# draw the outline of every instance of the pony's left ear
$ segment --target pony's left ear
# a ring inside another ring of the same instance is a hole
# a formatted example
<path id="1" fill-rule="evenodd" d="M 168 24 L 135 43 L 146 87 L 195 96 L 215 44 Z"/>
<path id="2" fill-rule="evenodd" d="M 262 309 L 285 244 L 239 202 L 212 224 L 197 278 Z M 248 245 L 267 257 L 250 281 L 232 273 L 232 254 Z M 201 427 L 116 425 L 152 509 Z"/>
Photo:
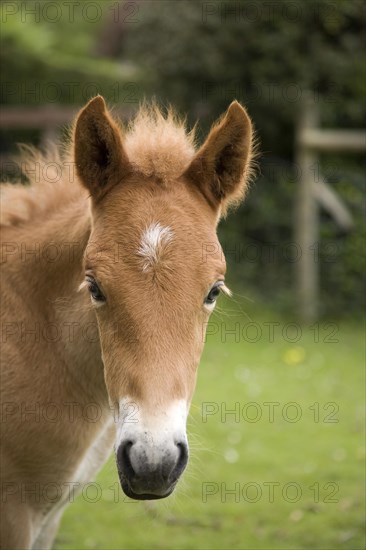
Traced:
<path id="1" fill-rule="evenodd" d="M 196 154 L 193 160 L 184 175 L 192 183 L 201 191 L 207 200 L 214 209 L 224 213 L 230 205 L 237 203 L 243 198 L 248 185 L 252 152 L 253 131 L 251 121 L 245 110 L 238 102 L 234 101 L 223 116 L 212 128 L 205 142 Z"/>
<path id="2" fill-rule="evenodd" d="M 90 101 L 79 114 L 76 122 L 74 138 L 74 153 L 77 173 L 82 183 L 87 189 L 95 201 L 101 199 L 110 188 L 121 181 L 130 171 L 130 164 L 123 147 L 120 130 L 109 114 L 103 97 L 97 96 Z"/>

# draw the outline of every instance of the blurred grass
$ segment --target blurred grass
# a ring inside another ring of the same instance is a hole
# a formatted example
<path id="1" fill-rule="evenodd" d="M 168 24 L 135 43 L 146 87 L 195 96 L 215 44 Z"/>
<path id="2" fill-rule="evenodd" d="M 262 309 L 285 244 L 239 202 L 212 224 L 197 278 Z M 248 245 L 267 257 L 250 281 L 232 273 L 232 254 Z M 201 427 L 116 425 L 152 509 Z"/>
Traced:
<path id="1" fill-rule="evenodd" d="M 97 502 L 86 502 L 94 499 L 96 492 L 91 486 L 85 499 L 81 496 L 66 510 L 55 546 L 57 550 L 92 549 L 300 549 L 305 548 L 322 549 L 345 548 L 354 550 L 365 548 L 364 529 L 365 496 L 364 489 L 364 326 L 356 322 L 321 323 L 311 328 L 287 325 L 290 321 L 268 313 L 256 314 L 256 308 L 245 305 L 246 313 L 241 312 L 240 304 L 232 305 L 212 317 L 189 421 L 190 464 L 174 495 L 167 500 L 145 503 L 130 501 L 120 491 L 113 459 L 108 463 L 97 478 L 102 492 Z M 225 405 L 227 410 L 240 409 L 240 418 L 225 413 Z M 268 402 L 277 402 L 270 422 Z M 209 401 L 214 414 L 203 416 Z M 269 482 L 275 482 L 273 498 L 269 495 Z M 236 496 L 225 492 L 236 488 L 240 491 Z M 273 338 L 266 323 L 280 323 L 272 327 Z M 240 335 L 228 334 L 235 325 Z M 289 421 L 301 414 L 297 422 Z"/>

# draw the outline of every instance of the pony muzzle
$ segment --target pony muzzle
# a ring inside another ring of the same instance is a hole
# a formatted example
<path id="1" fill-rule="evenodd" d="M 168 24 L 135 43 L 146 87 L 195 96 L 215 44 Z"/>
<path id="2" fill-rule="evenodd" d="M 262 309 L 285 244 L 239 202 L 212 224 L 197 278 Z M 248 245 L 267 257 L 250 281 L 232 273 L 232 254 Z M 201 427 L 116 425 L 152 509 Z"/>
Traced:
<path id="1" fill-rule="evenodd" d="M 148 500 L 164 498 L 170 495 L 173 491 L 180 476 L 186 467 L 188 460 L 188 446 L 186 441 L 174 443 L 168 448 L 161 448 L 159 453 L 150 449 L 138 442 L 134 442 L 127 440 L 122 442 L 118 449 L 116 456 L 119 476 L 122 488 L 127 496 L 139 500 Z M 154 454 L 155 460 L 151 461 L 148 456 Z"/>
<path id="2" fill-rule="evenodd" d="M 185 428 L 187 413 L 187 403 L 180 401 L 165 412 L 153 415 L 145 415 L 149 423 L 144 423 L 144 416 L 140 411 L 136 416 L 138 421 L 134 424 L 123 422 L 118 432 L 116 450 L 116 458 L 118 473 L 123 491 L 128 497 L 139 500 L 149 500 L 165 498 L 172 493 L 188 462 L 188 446 Z"/>

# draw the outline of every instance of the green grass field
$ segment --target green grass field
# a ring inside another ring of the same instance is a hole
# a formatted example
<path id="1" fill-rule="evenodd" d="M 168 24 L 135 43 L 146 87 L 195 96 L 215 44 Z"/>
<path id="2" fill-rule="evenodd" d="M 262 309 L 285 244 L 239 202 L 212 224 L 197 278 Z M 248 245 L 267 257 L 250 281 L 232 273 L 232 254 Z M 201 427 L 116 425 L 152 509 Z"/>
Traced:
<path id="1" fill-rule="evenodd" d="M 364 487 L 364 326 L 355 322 L 320 323 L 312 327 L 300 327 L 271 314 L 258 314 L 252 306 L 245 305 L 246 313 L 241 313 L 238 305 L 229 305 L 230 313 L 214 314 L 209 325 L 206 345 L 199 371 L 198 382 L 189 420 L 190 464 L 174 495 L 164 501 L 144 503 L 128 500 L 120 490 L 113 460 L 108 463 L 97 479 L 98 487 L 90 485 L 66 511 L 55 547 L 60 550 L 83 549 L 326 549 L 345 548 L 355 550 L 365 548 L 364 529 L 365 498 Z"/>

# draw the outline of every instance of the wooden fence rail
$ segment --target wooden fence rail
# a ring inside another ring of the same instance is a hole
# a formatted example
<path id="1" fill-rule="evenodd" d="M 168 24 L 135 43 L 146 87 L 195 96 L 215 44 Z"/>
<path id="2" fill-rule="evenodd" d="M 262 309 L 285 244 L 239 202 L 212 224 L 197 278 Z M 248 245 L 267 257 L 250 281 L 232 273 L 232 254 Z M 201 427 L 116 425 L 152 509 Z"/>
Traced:
<path id="1" fill-rule="evenodd" d="M 57 139 L 64 128 L 68 127 L 73 121 L 79 110 L 78 107 L 58 105 L 53 105 L 49 106 L 36 106 L 32 107 L 16 106 L 9 106 L 1 107 L 0 112 L 0 129 L 13 130 L 35 129 L 41 131 L 41 143 L 43 144 Z M 126 106 L 122 109 L 114 109 L 113 114 L 123 120 L 128 120 L 133 113 L 133 109 Z M 0 162 L 3 167 L 10 162 L 12 157 L 6 154 L 0 154 Z"/>
<path id="2" fill-rule="evenodd" d="M 0 116 L 0 128 L 13 129 L 27 129 L 32 128 L 44 130 L 44 129 L 55 128 L 70 124 L 73 120 L 79 109 L 74 107 L 57 105 L 59 106 L 41 106 L 37 107 L 7 106 L 1 109 Z M 128 119 L 132 113 L 132 109 L 126 108 L 120 109 L 114 109 L 113 113 L 123 119 Z"/>

